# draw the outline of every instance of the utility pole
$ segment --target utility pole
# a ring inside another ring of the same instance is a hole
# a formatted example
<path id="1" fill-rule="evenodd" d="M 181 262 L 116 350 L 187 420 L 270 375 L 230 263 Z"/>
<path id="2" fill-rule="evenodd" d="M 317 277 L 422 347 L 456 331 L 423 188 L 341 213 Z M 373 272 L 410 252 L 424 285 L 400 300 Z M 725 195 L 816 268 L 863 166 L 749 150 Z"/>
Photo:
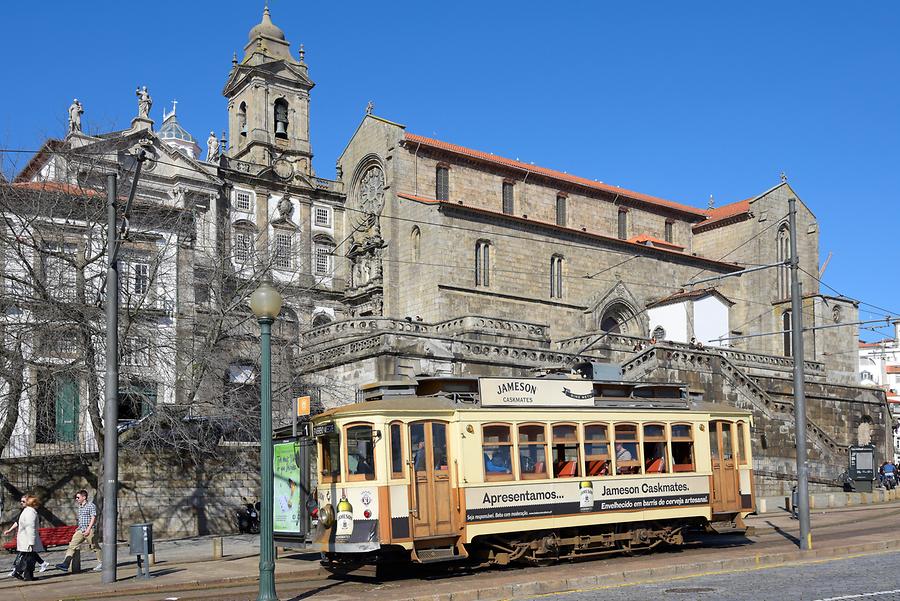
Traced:
<path id="1" fill-rule="evenodd" d="M 805 382 L 802 305 L 802 292 L 799 277 L 799 260 L 797 250 L 796 198 L 788 198 L 789 207 L 791 298 L 791 322 L 792 352 L 794 364 L 794 390 L 795 430 L 799 519 L 800 523 L 800 550 L 810 550 L 812 546 L 810 527 L 808 481 L 807 423 L 805 389 Z"/>
<path id="2" fill-rule="evenodd" d="M 117 175 L 115 171 L 107 175 L 107 253 L 108 261 L 106 285 L 106 303 L 105 312 L 106 324 L 105 383 L 103 468 L 102 557 L 101 581 L 106 585 L 117 581 L 118 455 L 118 328 L 119 286 L 117 257 L 121 241 L 126 234 L 127 217 L 136 192 L 143 162 L 147 157 L 143 141 L 130 151 L 136 163 L 130 191 L 124 209 L 124 220 L 120 230 L 117 221 Z"/>
<path id="3" fill-rule="evenodd" d="M 106 284 L 106 340 L 103 469 L 103 495 L 102 532 L 103 536 L 102 553 L 102 583 L 107 584 L 116 582 L 117 554 L 117 521 L 118 457 L 117 453 L 118 395 L 118 306 L 119 294 L 118 267 L 116 253 L 118 242 L 117 211 L 117 174 L 114 172 L 107 175 L 107 254 L 108 260 Z"/>

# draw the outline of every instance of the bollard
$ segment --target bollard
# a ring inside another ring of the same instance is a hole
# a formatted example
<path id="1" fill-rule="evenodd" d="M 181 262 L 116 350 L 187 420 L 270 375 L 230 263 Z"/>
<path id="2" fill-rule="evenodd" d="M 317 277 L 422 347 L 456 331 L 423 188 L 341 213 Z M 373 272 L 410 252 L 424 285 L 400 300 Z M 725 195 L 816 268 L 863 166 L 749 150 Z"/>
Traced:
<path id="1" fill-rule="evenodd" d="M 222 559 L 224 557 L 223 548 L 223 537 L 214 537 L 212 540 L 212 554 L 214 560 Z"/>
<path id="2" fill-rule="evenodd" d="M 82 571 L 81 564 L 81 554 L 80 549 L 76 549 L 72 557 L 72 560 L 70 566 L 71 574 L 79 573 Z"/>

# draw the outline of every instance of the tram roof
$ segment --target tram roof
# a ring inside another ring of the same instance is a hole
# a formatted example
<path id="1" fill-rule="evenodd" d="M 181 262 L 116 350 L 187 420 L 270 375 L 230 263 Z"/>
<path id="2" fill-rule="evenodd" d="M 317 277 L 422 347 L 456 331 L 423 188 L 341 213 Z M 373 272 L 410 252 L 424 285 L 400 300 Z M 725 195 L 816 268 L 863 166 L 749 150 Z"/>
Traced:
<path id="1" fill-rule="evenodd" d="M 440 394 L 431 396 L 392 396 L 380 399 L 360 402 L 334 407 L 314 417 L 318 420 L 324 418 L 356 414 L 374 414 L 404 412 L 443 413 L 451 413 L 456 411 L 475 412 L 493 411 L 512 412 L 553 410 L 557 411 L 576 410 L 588 413 L 607 412 L 627 413 L 632 411 L 642 413 L 661 412 L 684 413 L 705 413 L 723 415 L 747 415 L 751 412 L 725 404 L 684 399 L 679 405 L 667 404 L 662 406 L 631 397 L 607 398 L 592 406 L 573 406 L 537 407 L 507 406 L 485 407 L 470 398 L 464 401 L 449 395 Z"/>

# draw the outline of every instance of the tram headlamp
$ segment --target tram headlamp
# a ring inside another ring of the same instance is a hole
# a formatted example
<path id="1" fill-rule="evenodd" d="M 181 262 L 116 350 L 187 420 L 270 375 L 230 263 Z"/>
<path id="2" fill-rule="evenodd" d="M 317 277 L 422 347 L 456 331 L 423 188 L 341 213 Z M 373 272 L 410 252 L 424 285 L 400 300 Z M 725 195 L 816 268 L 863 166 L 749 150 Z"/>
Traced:
<path id="1" fill-rule="evenodd" d="M 335 514 L 334 507 L 330 504 L 326 504 L 319 512 L 319 522 L 322 526 L 326 528 L 330 528 L 335 522 Z"/>

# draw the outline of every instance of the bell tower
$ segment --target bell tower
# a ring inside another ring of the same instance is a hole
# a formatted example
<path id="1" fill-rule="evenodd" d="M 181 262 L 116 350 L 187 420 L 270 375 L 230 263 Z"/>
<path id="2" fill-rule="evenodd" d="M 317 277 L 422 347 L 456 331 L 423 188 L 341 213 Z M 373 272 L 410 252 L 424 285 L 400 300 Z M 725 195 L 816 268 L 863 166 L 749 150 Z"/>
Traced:
<path id="1" fill-rule="evenodd" d="M 309 92 L 315 84 L 309 79 L 302 44 L 296 60 L 291 54 L 290 47 L 283 31 L 272 23 L 267 5 L 261 21 L 250 30 L 243 58 L 239 63 L 234 55 L 230 74 L 222 94 L 228 99 L 228 157 L 268 167 L 280 158 L 293 164 L 295 173 L 310 174 L 312 154 L 309 139 Z"/>

